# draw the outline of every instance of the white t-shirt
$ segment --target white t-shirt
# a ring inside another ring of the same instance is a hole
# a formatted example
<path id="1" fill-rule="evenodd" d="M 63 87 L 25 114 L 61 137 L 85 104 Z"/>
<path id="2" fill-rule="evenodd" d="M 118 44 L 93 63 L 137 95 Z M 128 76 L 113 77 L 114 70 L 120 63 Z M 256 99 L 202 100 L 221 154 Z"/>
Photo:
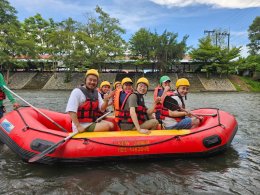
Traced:
<path id="1" fill-rule="evenodd" d="M 169 127 L 173 126 L 177 124 L 177 121 L 173 118 L 167 117 L 166 116 L 164 120 L 162 120 L 163 124 L 165 127 Z M 181 108 L 182 104 L 182 103 L 179 97 L 177 96 L 172 96 L 170 97 L 174 99 L 178 102 L 178 104 Z"/>
<path id="2" fill-rule="evenodd" d="M 67 104 L 66 111 L 67 112 L 73 112 L 77 113 L 78 107 L 84 103 L 85 103 L 86 99 L 86 97 L 82 91 L 78 88 L 75 88 L 71 93 Z M 99 104 L 98 105 L 100 111 L 101 109 L 101 107 L 103 103 L 104 103 L 102 98 L 99 92 L 98 94 L 98 100 Z M 73 132 L 77 131 L 76 125 L 72 122 L 72 128 Z M 83 127 L 87 127 L 89 123 L 80 123 Z"/>

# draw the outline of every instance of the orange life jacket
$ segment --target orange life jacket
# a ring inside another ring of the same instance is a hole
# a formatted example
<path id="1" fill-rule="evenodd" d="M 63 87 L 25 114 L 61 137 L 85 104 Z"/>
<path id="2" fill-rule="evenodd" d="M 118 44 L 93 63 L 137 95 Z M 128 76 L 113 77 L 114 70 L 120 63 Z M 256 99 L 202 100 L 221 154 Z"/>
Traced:
<path id="1" fill-rule="evenodd" d="M 82 91 L 86 98 L 86 101 L 81 105 L 79 107 L 77 111 L 77 115 L 79 122 L 94 122 L 97 118 L 101 116 L 102 114 L 99 110 L 98 92 L 99 91 L 95 90 L 92 92 L 88 90 L 84 87 L 80 87 L 78 88 Z"/>
<path id="2" fill-rule="evenodd" d="M 2 100 L 6 99 L 6 96 L 4 92 L 0 89 L 0 100 Z"/>
<path id="3" fill-rule="evenodd" d="M 121 90 L 120 90 L 115 98 L 116 102 L 115 106 L 115 110 L 117 113 L 115 116 L 116 121 L 120 123 L 124 122 L 122 123 L 133 123 L 132 119 L 130 115 L 130 111 L 128 110 L 124 110 L 124 109 L 126 102 L 130 95 L 134 94 L 137 95 L 137 103 L 136 112 L 139 124 L 142 124 L 147 118 L 147 112 L 146 114 L 147 109 L 145 106 L 143 96 L 139 94 L 135 93 L 126 93 Z"/>
<path id="4" fill-rule="evenodd" d="M 120 99 L 120 91 L 121 93 L 122 89 L 115 89 L 114 100 L 113 102 L 114 110 L 115 121 L 118 122 L 119 122 L 119 118 L 118 118 L 120 107 L 120 101 L 119 103 Z"/>

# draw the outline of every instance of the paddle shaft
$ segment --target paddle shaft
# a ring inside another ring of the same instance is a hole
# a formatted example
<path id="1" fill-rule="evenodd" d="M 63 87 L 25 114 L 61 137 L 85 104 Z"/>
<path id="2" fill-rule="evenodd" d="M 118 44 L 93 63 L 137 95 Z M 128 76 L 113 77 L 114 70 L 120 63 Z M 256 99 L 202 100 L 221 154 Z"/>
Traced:
<path id="1" fill-rule="evenodd" d="M 195 115 L 202 116 L 210 116 L 214 117 L 218 115 L 216 114 L 197 114 Z"/>
<path id="2" fill-rule="evenodd" d="M 179 107 L 180 110 L 189 114 L 192 116 L 197 117 L 195 118 L 200 119 L 202 118 L 197 115 L 187 111 L 188 110 L 182 109 L 184 108 Z"/>
<path id="3" fill-rule="evenodd" d="M 60 125 L 46 115 L 37 108 L 25 100 L 17 94 L 8 88 L 7 86 L 3 85 L 4 88 L 14 95 L 27 104 L 39 113 L 50 121 L 58 127 L 64 132 L 67 132 L 67 130 L 65 129 Z"/>
<path id="4" fill-rule="evenodd" d="M 38 154 L 28 160 L 28 162 L 35 162 L 39 160 L 45 156 L 46 155 L 50 153 L 61 145 L 66 142 L 74 136 L 80 132 L 77 131 L 75 132 L 74 132 L 68 136 L 57 143 L 51 146 L 45 150 Z M 94 123 L 97 123 L 98 122 L 105 117 L 111 113 L 113 112 L 111 111 L 108 112 L 97 119 L 95 120 L 97 121 L 88 124 L 86 128 L 87 128 Z"/>

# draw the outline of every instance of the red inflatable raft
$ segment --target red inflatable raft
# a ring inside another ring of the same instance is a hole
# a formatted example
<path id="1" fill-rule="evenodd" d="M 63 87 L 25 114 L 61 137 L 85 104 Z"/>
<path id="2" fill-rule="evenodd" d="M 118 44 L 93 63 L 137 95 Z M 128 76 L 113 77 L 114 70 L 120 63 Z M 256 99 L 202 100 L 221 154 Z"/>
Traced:
<path id="1" fill-rule="evenodd" d="M 46 155 L 37 162 L 48 164 L 59 163 L 77 162 L 80 163 L 93 161 L 116 160 L 142 158 L 182 157 L 187 156 L 189 157 L 210 155 L 225 150 L 230 144 L 237 130 L 237 123 L 233 115 L 217 109 L 206 108 L 208 109 L 202 109 L 192 110 L 196 114 L 215 114 L 215 116 L 206 116 L 201 126 L 191 130 L 153 130 L 150 135 L 141 134 L 135 131 L 87 132 L 78 134 L 56 149 L 51 153 Z M 64 132 L 52 122 L 32 108 L 26 107 L 11 112 L 5 115 L 0 121 L 0 139 L 24 160 L 26 161 L 41 152 L 67 137 L 71 131 L 71 122 L 68 114 L 59 113 L 47 110 L 41 109 L 42 112 L 68 131 Z M 115 130 L 119 130 L 117 126 Z"/>

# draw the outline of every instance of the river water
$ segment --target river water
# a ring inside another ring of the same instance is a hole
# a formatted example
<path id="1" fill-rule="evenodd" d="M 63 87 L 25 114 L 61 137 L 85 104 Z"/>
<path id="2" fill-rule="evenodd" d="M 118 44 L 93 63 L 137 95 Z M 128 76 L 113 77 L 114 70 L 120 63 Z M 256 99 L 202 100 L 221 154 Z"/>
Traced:
<path id="1" fill-rule="evenodd" d="M 0 193 L 3 194 L 243 194 L 260 194 L 260 136 L 258 135 L 260 128 L 260 93 L 191 93 L 188 98 L 188 102 L 187 106 L 192 109 L 195 108 L 210 107 L 219 108 L 235 115 L 239 125 L 238 131 L 229 149 L 224 153 L 208 158 L 174 159 L 164 159 L 129 162 L 107 162 L 89 165 L 53 166 L 28 164 L 22 161 L 8 148 L 4 145 L 0 145 Z M 25 91 L 21 90 L 15 92 L 34 106 L 64 112 L 70 91 Z M 152 93 L 147 94 L 148 105 L 151 103 Z M 7 107 L 9 111 L 12 105 L 6 100 Z"/>

